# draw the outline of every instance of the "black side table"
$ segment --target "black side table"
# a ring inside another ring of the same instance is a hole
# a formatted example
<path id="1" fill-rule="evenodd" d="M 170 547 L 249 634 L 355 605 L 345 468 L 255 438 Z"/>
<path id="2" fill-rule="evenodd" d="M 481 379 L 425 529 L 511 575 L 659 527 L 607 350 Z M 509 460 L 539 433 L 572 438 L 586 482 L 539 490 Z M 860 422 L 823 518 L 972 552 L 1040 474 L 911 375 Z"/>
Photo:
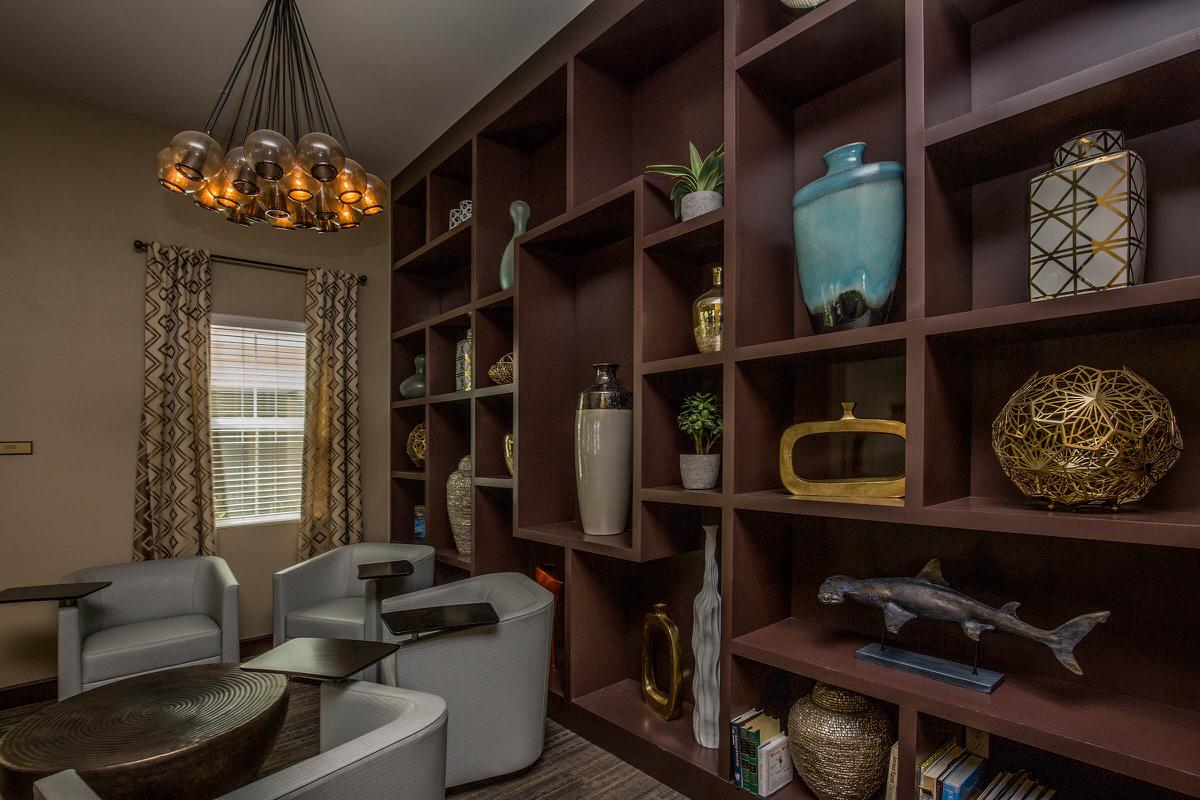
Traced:
<path id="1" fill-rule="evenodd" d="M 111 585 L 109 581 L 101 582 L 70 582 L 54 584 L 14 587 L 0 591 L 0 604 L 47 601 L 57 601 L 61 607 L 75 606 L 78 600 Z"/>

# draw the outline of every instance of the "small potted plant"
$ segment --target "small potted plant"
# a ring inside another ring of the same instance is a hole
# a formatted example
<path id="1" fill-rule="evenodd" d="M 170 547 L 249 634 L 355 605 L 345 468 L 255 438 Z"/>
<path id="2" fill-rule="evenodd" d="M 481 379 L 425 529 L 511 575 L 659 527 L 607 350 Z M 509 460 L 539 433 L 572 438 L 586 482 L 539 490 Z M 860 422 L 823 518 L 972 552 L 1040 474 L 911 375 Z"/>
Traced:
<path id="1" fill-rule="evenodd" d="M 685 398 L 677 422 L 679 429 L 688 436 L 694 446 L 695 453 L 680 454 L 679 458 L 682 483 L 685 489 L 709 490 L 715 487 L 719 479 L 721 458 L 719 453 L 714 454 L 710 451 L 723 434 L 722 412 L 719 398 L 712 393 L 698 392 Z"/>
<path id="2" fill-rule="evenodd" d="M 722 207 L 725 173 L 723 143 L 702 160 L 695 145 L 689 141 L 690 162 L 688 166 L 666 164 L 650 165 L 646 167 L 645 172 L 665 175 L 676 179 L 670 195 L 674 203 L 675 217 L 684 221 Z"/>

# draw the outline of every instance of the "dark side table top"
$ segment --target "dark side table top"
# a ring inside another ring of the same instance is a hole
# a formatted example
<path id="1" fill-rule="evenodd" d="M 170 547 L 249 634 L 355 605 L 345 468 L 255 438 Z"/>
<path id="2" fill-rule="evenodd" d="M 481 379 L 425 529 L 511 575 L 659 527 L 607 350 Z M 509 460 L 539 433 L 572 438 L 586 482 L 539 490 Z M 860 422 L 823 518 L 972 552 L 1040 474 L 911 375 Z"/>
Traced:
<path id="1" fill-rule="evenodd" d="M 45 601 L 74 602 L 83 597 L 110 586 L 112 582 L 104 581 L 102 582 L 67 582 L 54 584 L 13 587 L 0 591 L 0 604 Z"/>
<path id="2" fill-rule="evenodd" d="M 291 639 L 259 656 L 243 663 L 240 668 L 247 671 L 275 673 L 310 679 L 338 681 L 343 680 L 373 665 L 398 649 L 398 644 L 349 639 L 313 638 L 297 638 Z"/>
<path id="3" fill-rule="evenodd" d="M 381 618 L 392 634 L 397 636 L 439 631 L 457 630 L 480 626 L 498 624 L 499 618 L 491 603 L 468 603 L 461 604 L 405 609 L 381 614 Z"/>
<path id="4" fill-rule="evenodd" d="M 368 580 L 405 577 L 413 574 L 414 568 L 411 562 L 403 560 L 362 564 L 358 566 L 358 579 L 363 580 Z"/>
<path id="5" fill-rule="evenodd" d="M 30 797 L 33 781 L 65 769 L 74 768 L 104 798 L 216 796 L 252 778 L 275 739 L 287 709 L 287 681 L 282 676 L 244 672 L 232 664 L 208 664 L 144 674 L 101 686 L 49 706 L 12 727 L 0 742 L 0 768 L 7 797 Z"/>

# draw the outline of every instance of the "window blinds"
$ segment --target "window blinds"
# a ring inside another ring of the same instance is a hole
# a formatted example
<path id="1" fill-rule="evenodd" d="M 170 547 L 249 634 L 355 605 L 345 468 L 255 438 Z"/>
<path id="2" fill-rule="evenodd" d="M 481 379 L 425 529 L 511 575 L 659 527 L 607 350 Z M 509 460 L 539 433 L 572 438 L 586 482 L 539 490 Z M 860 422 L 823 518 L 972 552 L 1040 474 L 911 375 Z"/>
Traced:
<path id="1" fill-rule="evenodd" d="M 304 412 L 305 358 L 305 335 L 301 332 L 212 324 L 211 329 L 210 396 L 214 502 L 217 525 L 297 519 L 300 511 Z"/>

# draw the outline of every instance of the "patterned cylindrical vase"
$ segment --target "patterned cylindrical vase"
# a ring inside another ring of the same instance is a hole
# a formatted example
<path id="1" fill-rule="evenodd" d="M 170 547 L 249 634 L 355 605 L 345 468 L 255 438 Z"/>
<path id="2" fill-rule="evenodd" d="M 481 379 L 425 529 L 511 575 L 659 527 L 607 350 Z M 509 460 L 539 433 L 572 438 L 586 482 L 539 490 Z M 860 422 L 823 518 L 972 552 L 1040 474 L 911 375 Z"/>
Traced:
<path id="1" fill-rule="evenodd" d="M 447 510 L 455 548 L 461 556 L 470 556 L 472 548 L 472 495 L 473 473 L 472 457 L 468 455 L 461 459 L 458 469 L 451 473 L 447 481 L 446 488 Z"/>
<path id="2" fill-rule="evenodd" d="M 888 717 L 879 706 L 864 696 L 833 686 L 818 682 L 811 693 L 794 703 L 788 718 L 789 749 L 796 769 L 807 786 L 819 800 L 865 800 L 882 786 L 892 739 L 892 726 Z"/>
<path id="3" fill-rule="evenodd" d="M 694 613 L 692 639 L 694 657 L 693 688 L 694 701 L 693 718 L 693 731 L 696 742 L 704 748 L 715 749 L 719 747 L 721 728 L 719 713 L 720 651 L 720 628 L 721 600 L 718 589 L 719 583 L 716 549 L 718 525 L 705 525 L 705 567 L 702 588 L 694 600 L 693 609 Z"/>

